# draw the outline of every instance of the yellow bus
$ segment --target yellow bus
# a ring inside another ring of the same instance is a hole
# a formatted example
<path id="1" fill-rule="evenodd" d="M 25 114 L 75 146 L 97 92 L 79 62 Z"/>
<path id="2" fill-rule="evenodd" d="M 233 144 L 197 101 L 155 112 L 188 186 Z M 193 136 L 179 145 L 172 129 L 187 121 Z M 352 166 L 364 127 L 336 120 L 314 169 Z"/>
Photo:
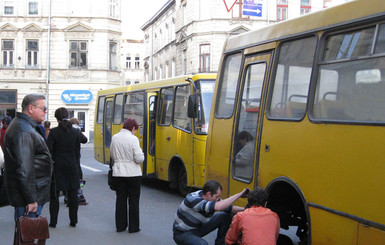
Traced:
<path id="1" fill-rule="evenodd" d="M 216 74 L 198 74 L 190 76 L 185 76 L 99 91 L 97 98 L 95 119 L 94 148 L 95 159 L 104 164 L 110 164 L 110 144 L 112 136 L 120 131 L 124 122 L 128 118 L 135 118 L 139 125 L 139 129 L 136 134 L 140 141 L 145 157 L 145 161 L 142 166 L 143 175 L 156 178 L 170 182 L 171 186 L 176 188 L 183 194 L 187 194 L 191 187 L 201 188 L 204 183 L 205 154 L 208 122 L 215 82 Z M 194 119 L 188 116 L 188 99 L 195 101 L 196 107 L 189 110 Z"/>
<path id="2" fill-rule="evenodd" d="M 383 0 L 358 0 L 229 38 L 225 43 L 214 94 L 206 151 L 206 179 L 214 179 L 223 184 L 223 196 L 233 195 L 245 188 L 253 189 L 258 186 L 266 188 L 269 194 L 268 207 L 279 214 L 282 229 L 296 229 L 297 239 L 303 244 L 385 244 L 385 24 L 385 5 Z"/>

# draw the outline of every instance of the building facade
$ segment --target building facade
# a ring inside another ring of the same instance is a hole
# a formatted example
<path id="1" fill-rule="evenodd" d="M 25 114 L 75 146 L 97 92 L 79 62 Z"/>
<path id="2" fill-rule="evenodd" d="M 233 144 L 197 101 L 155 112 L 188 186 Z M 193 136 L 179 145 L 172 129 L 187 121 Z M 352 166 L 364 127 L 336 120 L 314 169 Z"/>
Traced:
<path id="1" fill-rule="evenodd" d="M 80 1 L 72 0 L 0 0 L 0 36 L 2 53 L 0 71 L 0 108 L 1 118 L 6 115 L 14 117 L 16 111 L 21 111 L 21 103 L 24 96 L 30 93 L 46 94 L 48 110 L 47 119 L 52 122 L 54 128 L 57 124 L 54 114 L 55 110 L 60 107 L 65 107 L 76 117 L 80 120 L 85 134 L 92 137 L 96 95 L 98 90 L 121 85 L 120 64 L 120 38 L 121 32 L 120 9 L 120 0 L 84 0 Z"/>
<path id="2" fill-rule="evenodd" d="M 143 66 L 144 46 L 143 40 L 121 39 L 121 58 L 122 80 L 122 85 L 128 85 L 142 83 L 144 80 L 143 72 L 144 72 Z"/>
<path id="3" fill-rule="evenodd" d="M 180 75 L 204 72 L 217 72 L 224 43 L 227 37 L 263 27 L 281 21 L 348 1 L 348 0 L 240 0 L 233 1 L 211 0 L 169 0 L 155 15 L 142 26 L 144 34 L 145 55 L 144 62 L 145 81 L 157 80 Z"/>

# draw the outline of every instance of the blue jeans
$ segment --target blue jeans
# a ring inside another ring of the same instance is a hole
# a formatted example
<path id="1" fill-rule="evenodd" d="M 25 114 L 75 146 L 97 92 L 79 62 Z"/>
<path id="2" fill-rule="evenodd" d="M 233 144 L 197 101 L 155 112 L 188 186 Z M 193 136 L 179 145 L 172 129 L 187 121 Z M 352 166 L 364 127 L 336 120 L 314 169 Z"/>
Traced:
<path id="1" fill-rule="evenodd" d="M 207 241 L 205 241 L 202 237 L 208 234 L 218 228 L 217 236 L 215 241 L 215 245 L 225 245 L 225 237 L 230 225 L 231 221 L 231 215 L 227 213 L 223 212 L 216 212 L 207 223 L 203 223 L 199 228 L 189 231 L 185 231 L 185 232 L 174 229 L 174 234 L 173 238 L 175 242 L 179 245 L 208 245 Z"/>
<path id="2" fill-rule="evenodd" d="M 15 222 L 16 222 L 18 218 L 24 216 L 26 209 L 26 207 L 15 207 L 15 212 L 14 216 Z M 34 218 L 35 217 L 37 216 L 35 215 L 41 215 L 42 209 L 44 204 L 40 205 L 38 205 L 37 212 L 35 213 L 28 213 L 28 217 Z"/>

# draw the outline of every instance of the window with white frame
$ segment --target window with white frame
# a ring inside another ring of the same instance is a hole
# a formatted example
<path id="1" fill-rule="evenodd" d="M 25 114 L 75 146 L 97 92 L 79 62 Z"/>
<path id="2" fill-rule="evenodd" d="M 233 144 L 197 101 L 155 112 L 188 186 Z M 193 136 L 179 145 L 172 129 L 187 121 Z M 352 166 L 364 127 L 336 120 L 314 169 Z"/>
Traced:
<path id="1" fill-rule="evenodd" d="M 29 1 L 28 4 L 28 14 L 31 15 L 38 15 L 38 1 Z"/>
<path id="2" fill-rule="evenodd" d="M 167 61 L 165 65 L 165 78 L 168 78 L 169 76 L 169 62 Z"/>
<path id="3" fill-rule="evenodd" d="M 8 1 L 4 1 L 4 15 L 14 15 L 14 1 L 12 0 L 6 0 Z"/>
<path id="4" fill-rule="evenodd" d="M 131 69 L 131 58 L 132 57 L 128 56 L 126 58 L 126 68 Z"/>
<path id="5" fill-rule="evenodd" d="M 163 66 L 159 66 L 159 79 L 163 79 Z"/>
<path id="6" fill-rule="evenodd" d="M 277 20 L 286 20 L 288 17 L 288 0 L 277 0 Z"/>
<path id="7" fill-rule="evenodd" d="M 172 60 L 171 72 L 171 76 L 174 77 L 176 76 L 176 61 L 174 57 Z"/>
<path id="8" fill-rule="evenodd" d="M 109 56 L 109 66 L 110 70 L 116 70 L 117 68 L 116 62 L 117 58 L 117 52 L 116 54 L 117 50 L 116 52 L 117 47 L 117 43 L 113 42 L 110 42 L 109 47 L 110 47 Z"/>
<path id="9" fill-rule="evenodd" d="M 110 0 L 110 17 L 113 18 L 118 18 L 118 0 Z"/>
<path id="10" fill-rule="evenodd" d="M 70 41 L 70 68 L 87 68 L 88 62 L 88 42 L 86 41 Z"/>
<path id="11" fill-rule="evenodd" d="M 301 0 L 301 5 L 300 14 L 302 15 L 308 13 L 312 12 L 311 11 L 311 4 L 310 0 Z"/>
<path id="12" fill-rule="evenodd" d="M 209 72 L 210 70 L 210 44 L 201 44 L 200 47 L 200 55 L 199 53 L 200 59 L 200 64 L 199 71 L 202 72 Z"/>
<path id="13" fill-rule="evenodd" d="M 185 50 L 183 50 L 183 74 L 187 74 L 187 51 Z"/>
<path id="14" fill-rule="evenodd" d="M 14 65 L 14 40 L 2 40 L 2 67 L 13 67 Z"/>
<path id="15" fill-rule="evenodd" d="M 136 56 L 135 59 L 135 69 L 140 69 L 140 57 Z"/>
<path id="16" fill-rule="evenodd" d="M 37 67 L 38 65 L 38 53 L 39 49 L 38 40 L 27 40 L 26 50 L 27 54 L 27 67 Z"/>

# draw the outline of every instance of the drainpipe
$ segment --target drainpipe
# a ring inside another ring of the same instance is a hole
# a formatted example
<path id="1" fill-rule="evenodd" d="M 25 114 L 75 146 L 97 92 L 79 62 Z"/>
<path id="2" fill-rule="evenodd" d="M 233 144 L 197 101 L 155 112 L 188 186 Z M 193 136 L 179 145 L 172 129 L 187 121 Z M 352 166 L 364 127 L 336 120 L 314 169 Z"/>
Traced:
<path id="1" fill-rule="evenodd" d="M 49 0 L 49 8 L 48 27 L 48 38 L 47 57 L 47 72 L 46 79 L 46 94 L 47 112 L 46 116 L 48 120 L 49 112 L 49 93 L 50 75 L 50 60 L 51 42 L 51 10 L 52 0 Z"/>

